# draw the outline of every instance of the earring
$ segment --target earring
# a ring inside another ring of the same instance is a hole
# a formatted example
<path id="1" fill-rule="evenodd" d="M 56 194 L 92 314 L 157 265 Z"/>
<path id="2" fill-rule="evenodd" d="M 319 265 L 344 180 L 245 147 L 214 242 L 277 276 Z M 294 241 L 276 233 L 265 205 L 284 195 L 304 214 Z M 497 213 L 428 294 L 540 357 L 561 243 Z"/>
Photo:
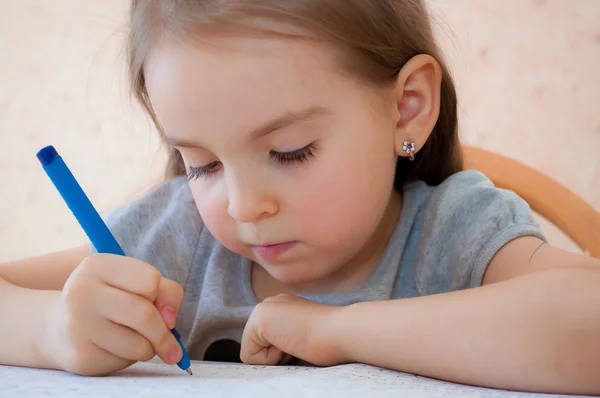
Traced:
<path id="1" fill-rule="evenodd" d="M 410 161 L 414 161 L 415 158 L 414 157 L 413 152 L 414 154 L 416 148 L 416 144 L 413 142 L 408 141 L 404 141 L 404 143 L 403 150 L 408 154 L 409 158 Z"/>

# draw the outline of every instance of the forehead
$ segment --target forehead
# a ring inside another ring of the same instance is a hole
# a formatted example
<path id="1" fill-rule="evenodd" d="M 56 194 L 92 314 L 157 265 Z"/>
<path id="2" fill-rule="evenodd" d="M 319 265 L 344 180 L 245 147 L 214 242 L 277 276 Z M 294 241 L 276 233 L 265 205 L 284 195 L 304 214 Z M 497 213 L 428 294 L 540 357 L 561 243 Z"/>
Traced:
<path id="1" fill-rule="evenodd" d="M 253 128 L 256 124 L 295 108 L 313 105 L 326 105 L 341 94 L 344 79 L 340 76 L 336 53 L 324 45 L 305 40 L 220 38 L 208 43 L 195 43 L 177 44 L 166 41 L 157 46 L 151 54 L 145 66 L 146 85 L 154 109 L 165 130 L 185 134 L 191 130 L 189 124 L 193 120 L 195 131 L 209 130 L 221 132 Z"/>

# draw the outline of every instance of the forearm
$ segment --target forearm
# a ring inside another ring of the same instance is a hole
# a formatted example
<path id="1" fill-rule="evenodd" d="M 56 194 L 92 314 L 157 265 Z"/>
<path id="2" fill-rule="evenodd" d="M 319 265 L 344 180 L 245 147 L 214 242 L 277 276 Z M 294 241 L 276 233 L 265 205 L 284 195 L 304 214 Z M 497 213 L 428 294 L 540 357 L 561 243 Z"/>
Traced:
<path id="1" fill-rule="evenodd" d="M 61 292 L 55 291 L 49 291 L 33 290 L 20 287 L 11 284 L 0 277 L 0 317 L 2 321 L 0 329 L 0 364 L 9 365 L 45 368 L 52 368 L 53 366 L 40 352 L 39 348 L 40 338 L 44 332 L 43 318 L 56 296 Z"/>
<path id="2" fill-rule="evenodd" d="M 546 392 L 600 394 L 600 272 L 593 270 L 555 270 L 530 275 L 485 287 L 444 294 L 401 300 L 359 303 L 343 309 L 336 321 L 337 337 L 340 341 L 340 351 L 349 361 L 366 363 L 457 382 L 498 388 Z"/>

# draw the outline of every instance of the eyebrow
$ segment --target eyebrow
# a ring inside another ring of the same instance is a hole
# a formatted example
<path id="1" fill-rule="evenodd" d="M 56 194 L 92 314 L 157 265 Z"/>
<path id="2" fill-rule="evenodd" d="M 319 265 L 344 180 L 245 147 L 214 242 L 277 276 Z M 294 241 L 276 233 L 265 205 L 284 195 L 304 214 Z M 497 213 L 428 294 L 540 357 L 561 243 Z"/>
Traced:
<path id="1" fill-rule="evenodd" d="M 280 116 L 265 123 L 261 126 L 255 129 L 250 133 L 250 137 L 256 139 L 263 137 L 274 132 L 285 128 L 297 123 L 330 113 L 329 110 L 321 106 L 311 106 L 300 111 L 292 112 L 287 112 Z M 184 148 L 201 148 L 197 143 L 183 139 L 179 139 L 175 137 L 166 137 L 166 141 L 170 146 Z"/>

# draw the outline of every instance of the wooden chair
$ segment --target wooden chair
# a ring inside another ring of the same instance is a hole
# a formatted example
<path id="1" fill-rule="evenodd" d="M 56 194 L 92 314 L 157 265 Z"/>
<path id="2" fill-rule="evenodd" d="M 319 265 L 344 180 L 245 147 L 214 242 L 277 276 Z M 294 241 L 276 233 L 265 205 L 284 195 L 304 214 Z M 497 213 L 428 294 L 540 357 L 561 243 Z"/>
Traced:
<path id="1" fill-rule="evenodd" d="M 473 169 L 481 172 L 491 179 L 497 187 L 513 191 L 529 203 L 530 207 L 561 230 L 575 242 L 585 253 L 600 259 L 600 213 L 587 203 L 578 195 L 548 176 L 518 161 L 487 150 L 470 146 L 463 146 L 465 169 Z"/>

